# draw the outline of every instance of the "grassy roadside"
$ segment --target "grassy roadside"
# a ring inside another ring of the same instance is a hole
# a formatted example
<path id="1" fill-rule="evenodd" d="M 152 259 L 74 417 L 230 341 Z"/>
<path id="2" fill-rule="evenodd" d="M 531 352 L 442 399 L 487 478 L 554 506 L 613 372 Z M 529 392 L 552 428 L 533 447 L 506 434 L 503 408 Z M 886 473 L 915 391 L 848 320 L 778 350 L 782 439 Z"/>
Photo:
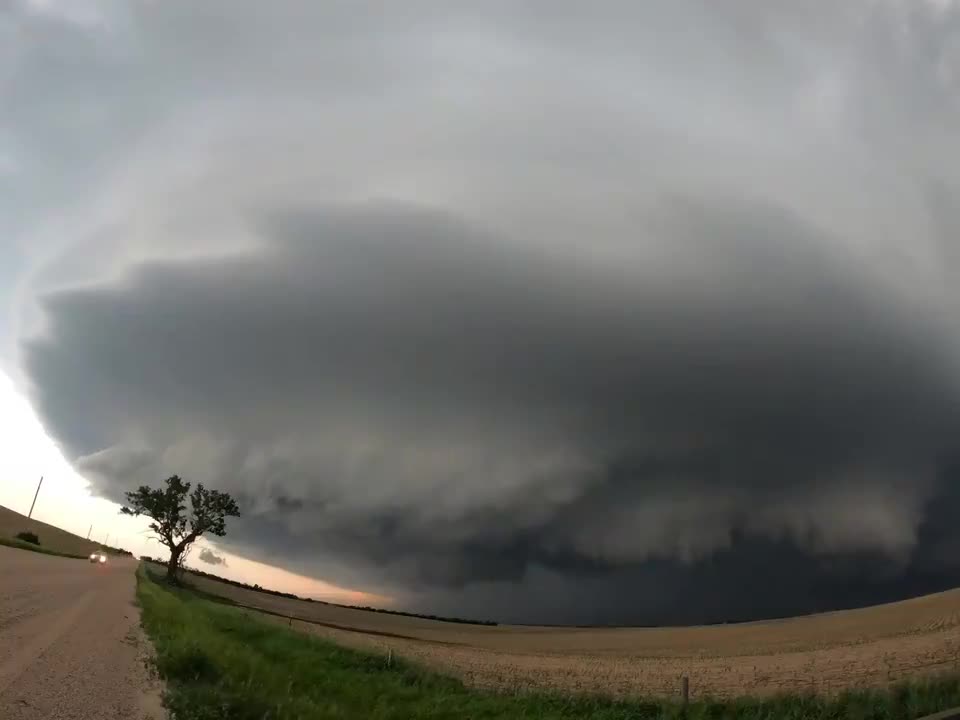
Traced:
<path id="1" fill-rule="evenodd" d="M 168 685 L 165 700 L 174 720 L 314 720 L 319 718 L 389 720 L 447 719 L 452 720 L 499 720 L 509 718 L 624 720 L 654 718 L 835 719 L 881 720 L 913 718 L 960 704 L 960 679 L 950 678 L 902 686 L 890 692 L 854 692 L 832 700 L 788 696 L 771 699 L 692 703 L 685 715 L 679 705 L 664 701 L 618 701 L 588 697 L 526 694 L 504 695 L 465 688 L 461 683 L 396 660 L 388 668 L 384 657 L 347 649 L 321 639 L 253 618 L 239 609 L 205 600 L 186 590 L 175 590 L 152 581 L 142 565 L 138 571 L 138 594 L 144 626 L 156 649 L 156 667 Z"/>
<path id="2" fill-rule="evenodd" d="M 55 551 L 48 548 L 12 538 L 0 537 L 0 545 L 14 548 L 36 552 L 49 555 L 78 559 L 87 559 L 88 555 L 79 555 Z"/>

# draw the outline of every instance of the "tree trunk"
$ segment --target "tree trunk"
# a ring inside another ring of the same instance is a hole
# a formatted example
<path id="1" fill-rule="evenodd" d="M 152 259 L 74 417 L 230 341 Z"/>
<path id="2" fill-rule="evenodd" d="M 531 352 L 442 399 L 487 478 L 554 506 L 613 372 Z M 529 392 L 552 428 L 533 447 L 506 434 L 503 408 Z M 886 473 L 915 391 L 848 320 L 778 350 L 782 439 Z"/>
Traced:
<path id="1" fill-rule="evenodd" d="M 166 581 L 171 584 L 179 584 L 179 579 L 178 575 L 179 567 L 179 560 L 182 553 L 182 549 L 174 548 L 170 552 L 170 557 L 167 566 L 167 572 Z"/>

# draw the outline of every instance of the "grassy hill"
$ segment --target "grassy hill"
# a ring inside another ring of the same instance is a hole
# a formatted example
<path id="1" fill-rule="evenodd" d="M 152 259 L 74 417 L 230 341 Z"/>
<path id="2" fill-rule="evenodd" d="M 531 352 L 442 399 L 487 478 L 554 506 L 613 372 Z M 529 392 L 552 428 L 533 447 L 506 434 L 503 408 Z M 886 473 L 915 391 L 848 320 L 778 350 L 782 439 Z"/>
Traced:
<path id="1" fill-rule="evenodd" d="M 17 534 L 24 531 L 35 533 L 40 541 L 40 548 L 55 553 L 76 556 L 86 556 L 102 547 L 97 543 L 90 541 L 49 524 L 27 517 L 6 507 L 0 506 L 0 538 L 14 540 Z"/>

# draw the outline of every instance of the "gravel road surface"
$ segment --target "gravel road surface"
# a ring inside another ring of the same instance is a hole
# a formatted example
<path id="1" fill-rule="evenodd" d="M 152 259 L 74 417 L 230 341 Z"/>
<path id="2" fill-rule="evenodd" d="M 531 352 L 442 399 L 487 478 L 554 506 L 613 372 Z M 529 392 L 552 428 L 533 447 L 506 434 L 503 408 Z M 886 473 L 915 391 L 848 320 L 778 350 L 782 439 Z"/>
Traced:
<path id="1" fill-rule="evenodd" d="M 143 665 L 149 649 L 139 628 L 139 611 L 134 604 L 136 560 L 112 557 L 103 565 L 0 546 L 0 717 L 4 720 L 133 720 L 162 718 L 157 689 Z"/>

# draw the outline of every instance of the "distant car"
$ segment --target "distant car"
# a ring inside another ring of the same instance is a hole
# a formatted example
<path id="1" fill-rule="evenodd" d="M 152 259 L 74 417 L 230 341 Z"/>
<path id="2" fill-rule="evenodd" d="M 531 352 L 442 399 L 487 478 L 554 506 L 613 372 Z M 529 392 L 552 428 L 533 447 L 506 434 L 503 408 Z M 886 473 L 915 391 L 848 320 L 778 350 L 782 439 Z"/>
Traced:
<path id="1" fill-rule="evenodd" d="M 89 562 L 94 563 L 98 563 L 102 564 L 107 562 L 107 558 L 105 554 L 99 553 L 92 553 L 89 557 Z"/>

